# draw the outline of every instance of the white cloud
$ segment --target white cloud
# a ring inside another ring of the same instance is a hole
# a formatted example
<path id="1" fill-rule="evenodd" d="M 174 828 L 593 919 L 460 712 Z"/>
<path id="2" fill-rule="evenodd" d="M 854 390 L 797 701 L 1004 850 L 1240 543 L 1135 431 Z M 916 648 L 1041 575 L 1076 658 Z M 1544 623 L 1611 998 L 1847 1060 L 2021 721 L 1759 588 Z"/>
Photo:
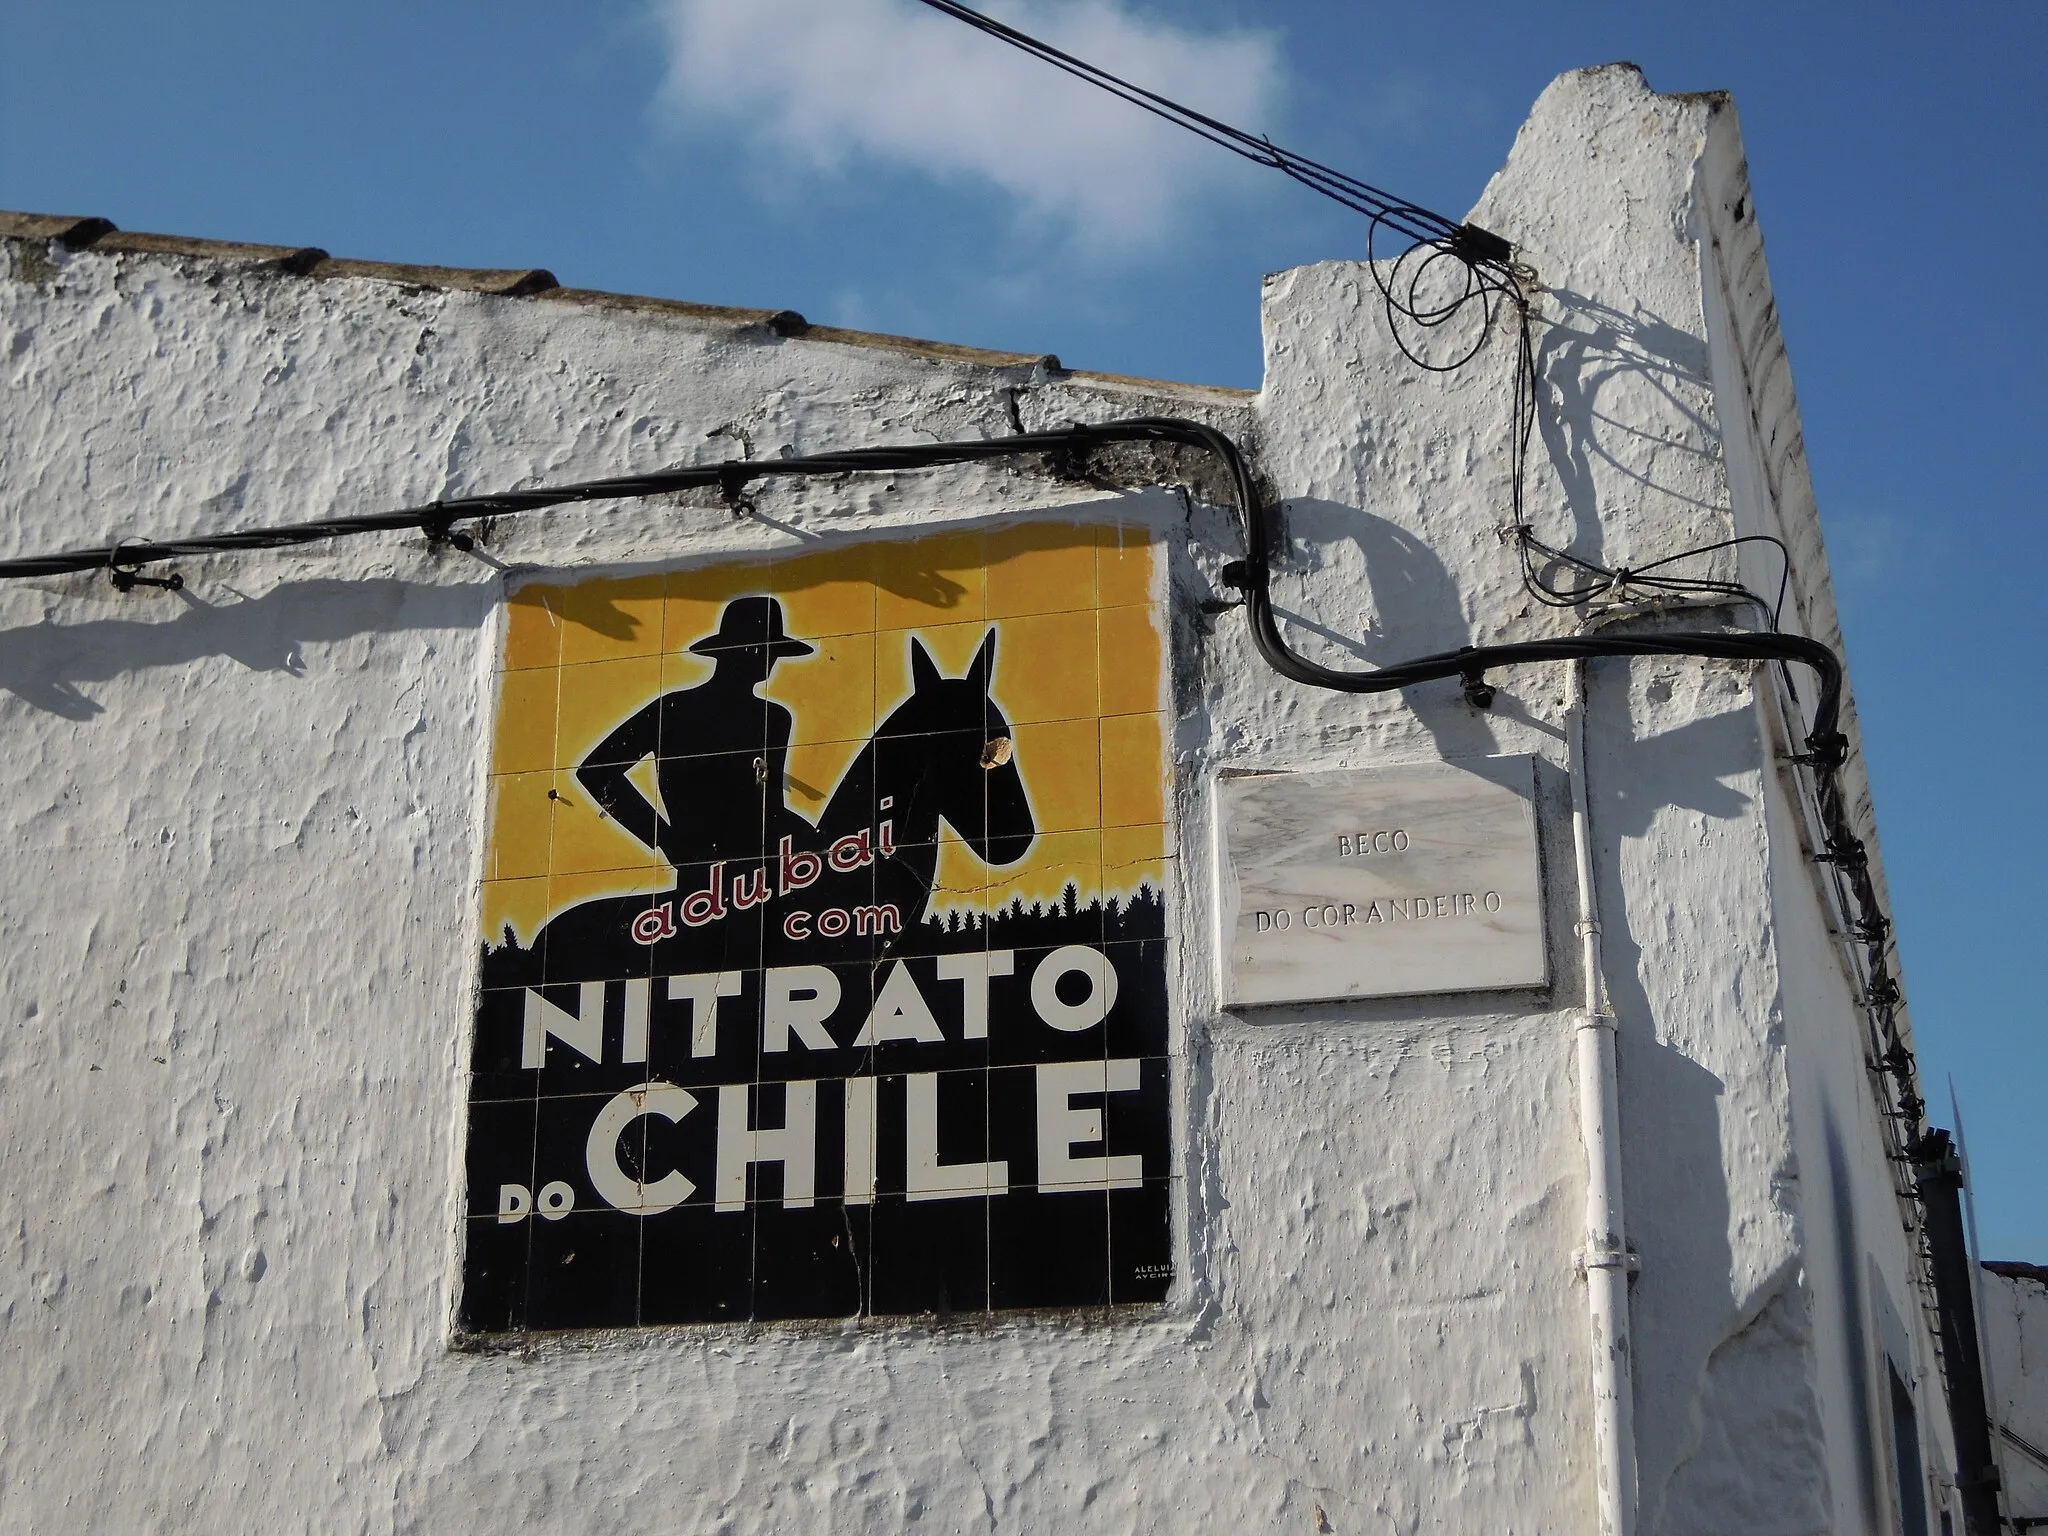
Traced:
<path id="1" fill-rule="evenodd" d="M 896 163 L 942 179 L 990 184 L 1015 198 L 1023 215 L 1055 221 L 1087 244 L 1130 247 L 1170 234 L 1190 203 L 1239 178 L 1242 164 L 1226 152 L 912 0 L 655 0 L 670 55 L 662 105 L 679 122 L 723 121 L 774 152 L 817 172 L 851 174 L 862 160 Z M 1003 21 L 1137 83 L 1251 131 L 1264 131 L 1276 112 L 1283 72 L 1274 38 L 1253 32 L 1201 33 L 1132 12 L 1120 0 L 1015 0 L 986 7 Z"/>
<path id="2" fill-rule="evenodd" d="M 1923 536 L 1918 551 L 1912 548 L 1916 540 L 1906 521 L 1889 511 L 1863 509 L 1829 516 L 1824 526 L 1833 582 L 1854 600 L 1879 599 L 1908 556 L 1924 561 L 1934 540 Z"/>

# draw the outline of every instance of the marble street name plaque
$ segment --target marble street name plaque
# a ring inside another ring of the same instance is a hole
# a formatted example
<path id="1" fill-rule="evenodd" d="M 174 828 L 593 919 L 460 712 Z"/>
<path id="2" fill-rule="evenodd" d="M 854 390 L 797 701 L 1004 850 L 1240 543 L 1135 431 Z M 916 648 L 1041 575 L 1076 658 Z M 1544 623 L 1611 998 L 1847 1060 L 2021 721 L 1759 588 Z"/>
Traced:
<path id="1" fill-rule="evenodd" d="M 1220 941 L 1226 1006 L 1541 986 L 1548 980 L 1534 814 L 1534 760 L 1512 757 L 1374 769 L 1230 776 L 1221 780 Z"/>

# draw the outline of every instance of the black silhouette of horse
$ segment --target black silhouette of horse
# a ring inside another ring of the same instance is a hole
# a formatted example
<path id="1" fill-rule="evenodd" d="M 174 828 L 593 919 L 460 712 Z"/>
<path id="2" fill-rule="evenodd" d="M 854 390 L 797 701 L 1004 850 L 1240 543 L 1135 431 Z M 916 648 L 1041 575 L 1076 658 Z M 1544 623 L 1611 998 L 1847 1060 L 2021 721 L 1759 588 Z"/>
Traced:
<path id="1" fill-rule="evenodd" d="M 1035 836 L 1035 822 L 1006 717 L 990 695 L 997 635 L 991 628 L 962 677 L 945 679 L 917 636 L 907 638 L 913 692 L 889 714 L 845 772 L 818 821 L 818 835 L 827 843 L 888 822 L 893 854 L 876 862 L 875 902 L 896 905 L 906 925 L 924 920 L 938 863 L 940 826 L 945 824 L 984 863 L 994 868 L 1014 865 L 1028 854 Z"/>
<path id="2" fill-rule="evenodd" d="M 888 715 L 843 774 L 814 828 L 795 812 L 776 806 L 781 786 L 770 786 L 769 815 L 757 819 L 751 802 L 734 816 L 765 828 L 759 839 L 726 840 L 716 860 L 680 865 L 670 892 L 591 900 L 555 915 L 527 948 L 512 942 L 485 951 L 486 988 L 758 968 L 769 964 L 872 962 L 902 950 L 926 920 L 937 867 L 942 824 L 991 867 L 1013 865 L 1028 853 L 1036 834 L 1031 803 L 1014 755 L 1009 723 L 990 695 L 997 633 L 991 628 L 963 676 L 946 678 L 916 635 L 907 637 L 913 692 Z"/>

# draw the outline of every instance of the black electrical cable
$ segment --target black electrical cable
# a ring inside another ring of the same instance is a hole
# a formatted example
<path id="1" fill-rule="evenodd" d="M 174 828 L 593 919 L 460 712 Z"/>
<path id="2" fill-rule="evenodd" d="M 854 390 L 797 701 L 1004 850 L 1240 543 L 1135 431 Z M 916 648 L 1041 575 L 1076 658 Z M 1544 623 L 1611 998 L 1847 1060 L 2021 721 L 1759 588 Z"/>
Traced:
<path id="1" fill-rule="evenodd" d="M 1440 241 L 1463 244 L 1474 258 L 1506 262 L 1510 248 L 1499 237 L 1454 221 L 1337 170 L 1290 151 L 1135 84 L 953 0 L 921 0 L 927 6 L 1014 47 L 1248 160 L 1279 171 L 1419 243 Z"/>
<path id="2" fill-rule="evenodd" d="M 24 579 L 104 569 L 132 580 L 141 567 L 174 559 L 237 551 L 284 548 L 378 532 L 418 529 L 437 541 L 466 540 L 453 529 L 457 521 L 486 524 L 502 517 L 550 507 L 608 500 L 635 500 L 692 489 L 717 488 L 736 506 L 746 486 L 760 480 L 913 470 L 1038 454 L 1073 459 L 1118 441 L 1175 443 L 1204 450 L 1224 466 L 1245 532 L 1247 559 L 1233 565 L 1229 578 L 1244 591 L 1254 643 L 1272 668 L 1299 683 L 1354 693 L 1392 692 L 1430 680 L 1460 678 L 1471 693 L 1484 687 L 1484 672 L 1501 666 L 1588 656 L 1657 654 L 1800 662 L 1816 671 L 1821 683 L 1807 746 L 1816 754 L 1837 758 L 1843 744 L 1836 727 L 1841 687 L 1841 666 L 1829 649 L 1803 637 L 1761 632 L 1693 632 L 1619 636 L 1573 636 L 1464 648 L 1368 672 L 1338 671 L 1318 665 L 1290 650 L 1279 630 L 1269 595 L 1271 534 L 1265 509 L 1241 450 L 1227 434 L 1201 423 L 1173 418 L 1136 418 L 993 439 L 887 446 L 784 459 L 732 460 L 621 477 L 455 498 L 384 512 L 161 541 L 131 541 L 0 561 L 0 579 Z"/>
<path id="3" fill-rule="evenodd" d="M 1568 597 L 1551 589 L 1533 568 L 1524 504 L 1525 468 L 1535 425 L 1538 374 L 1525 284 L 1533 275 L 1515 262 L 1512 243 L 1488 230 L 1451 219 L 1161 95 L 953 0 L 922 0 L 923 4 L 1254 163 L 1273 168 L 1367 218 L 1366 263 L 1387 315 L 1390 334 L 1408 362 L 1431 372 L 1450 372 L 1472 361 L 1494 328 L 1504 302 L 1515 311 L 1516 345 L 1509 433 L 1511 524 L 1523 538 L 1524 583 L 1547 603 L 1570 605 L 1614 586 L 1614 575 L 1567 555 L 1546 551 L 1595 579 Z M 1334 674 L 1290 655 L 1272 627 L 1261 568 L 1253 593 L 1254 632 L 1268 661 L 1285 674 L 1316 685 L 1368 692 L 1408 685 L 1381 674 Z M 1405 327 L 1432 334 L 1450 325 L 1476 304 L 1479 323 L 1438 357 L 1412 342 Z M 1381 230 L 1390 228 L 1411 243 L 1389 263 L 1380 263 L 1376 247 Z M 1704 592 L 1707 588 L 1667 577 L 1649 583 L 1662 591 Z M 1440 289 L 1437 276 L 1448 261 L 1457 271 Z M 1248 519 L 1255 514 L 1257 498 L 1243 494 Z M 1423 681 L 1423 674 L 1395 668 L 1400 676 Z M 1520 659 L 1557 659 L 1560 652 Z"/>
<path id="4" fill-rule="evenodd" d="M 120 585 L 152 580 L 135 574 L 143 567 L 176 559 L 239 551 L 288 548 L 371 533 L 418 529 L 439 542 L 464 544 L 469 537 L 453 528 L 555 506 L 653 497 L 691 489 L 718 488 L 734 508 L 744 507 L 744 488 L 761 480 L 915 470 L 1040 454 L 1071 471 L 1095 448 L 1134 442 L 1182 445 L 1210 454 L 1223 468 L 1245 534 L 1247 557 L 1225 569 L 1225 580 L 1243 592 L 1253 644 L 1273 670 L 1302 684 L 1351 693 L 1387 693 L 1434 680 L 1459 679 L 1475 705 L 1490 701 L 1487 671 L 1523 663 L 1609 656 L 1666 655 L 1803 664 L 1816 672 L 1820 684 L 1799 762 L 1812 771 L 1824 845 L 1816 856 L 1832 865 L 1850 900 L 1854 937 L 1866 948 L 1866 999 L 1886 1049 L 1880 1064 L 1900 1083 L 1899 1107 L 1917 1142 L 1922 1108 L 1911 1057 L 1898 1034 L 1896 1014 L 1902 998 L 1889 966 L 1890 921 L 1884 916 L 1862 842 L 1856 837 L 1838 776 L 1848 749 L 1838 725 L 1844 674 L 1832 650 L 1805 637 L 1768 631 L 1674 631 L 1650 634 L 1589 634 L 1461 648 L 1365 672 L 1328 669 L 1293 652 L 1280 631 L 1270 595 L 1272 532 L 1248 465 L 1236 442 L 1215 427 L 1181 418 L 1135 418 L 992 439 L 878 447 L 787 459 L 733 460 L 622 477 L 446 499 L 404 509 L 161 541 L 131 541 L 0 561 L 0 581 L 107 570 Z"/>
<path id="5" fill-rule="evenodd" d="M 1226 579 L 1244 592 L 1253 641 L 1267 663 L 1283 675 L 1310 686 L 1352 693 L 1386 693 L 1440 678 L 1459 677 L 1475 702 L 1490 698 L 1483 675 L 1491 669 L 1520 663 L 1625 655 L 1684 655 L 1718 659 L 1798 662 L 1813 669 L 1819 679 L 1819 694 L 1805 743 L 1813 760 L 1838 766 L 1846 753 L 1846 740 L 1837 729 L 1843 677 L 1840 661 L 1829 648 L 1803 636 L 1757 631 L 1680 631 L 1624 635 L 1604 634 L 1564 636 L 1459 649 L 1367 671 L 1331 669 L 1293 652 L 1281 634 L 1270 596 L 1271 532 L 1244 459 L 1227 437 L 1214 429 L 1190 423 L 1229 469 L 1246 531 L 1247 557 L 1226 572 Z"/>
<path id="6" fill-rule="evenodd" d="M 880 447 L 785 459 L 732 460 L 607 479 L 444 499 L 403 509 L 171 540 L 133 540 L 39 556 L 0 560 L 0 579 L 22 579 L 104 569 L 124 573 L 167 560 L 246 550 L 278 549 L 379 532 L 418 530 L 439 541 L 463 541 L 452 526 L 458 521 L 486 525 L 502 517 L 559 506 L 610 500 L 635 500 L 695 489 L 717 488 L 735 505 L 746 485 L 772 478 L 824 476 L 918 469 L 1039 453 L 1058 453 L 1084 446 L 1077 434 L 1097 429 L 1071 429 L 997 439 Z"/>
<path id="7" fill-rule="evenodd" d="M 1524 353 L 1528 351 L 1526 302 L 1512 244 L 1503 237 L 1468 222 L 1457 221 L 1154 92 L 954 0 L 920 0 L 925 5 L 1252 162 L 1279 172 L 1368 219 L 1365 253 L 1398 346 L 1412 363 L 1432 371 L 1449 371 L 1469 361 L 1481 347 L 1504 300 L 1520 310 Z M 1468 341 L 1456 344 L 1447 358 L 1427 359 L 1402 332 L 1402 321 L 1431 332 L 1450 324 L 1476 302 L 1481 316 Z M 1384 270 L 1377 260 L 1377 242 L 1383 229 L 1407 239 L 1408 245 Z M 1445 260 L 1456 263 L 1460 270 L 1440 296 L 1431 297 L 1430 280 Z"/>
<path id="8" fill-rule="evenodd" d="M 1525 584 L 1545 605 L 1572 608 L 1633 587 L 1666 594 L 1689 596 L 1718 596 L 1753 601 L 1768 614 L 1774 627 L 1781 621 L 1784 600 L 1789 586 L 1789 553 L 1780 539 L 1764 534 L 1744 535 L 1711 542 L 1658 558 L 1638 567 L 1608 568 L 1541 542 L 1526 525 L 1513 529 L 1522 553 Z M 1769 544 L 1779 552 L 1781 568 L 1776 597 L 1768 602 L 1737 581 L 1652 574 L 1679 562 L 1751 543 Z M 1558 587 L 1535 567 L 1534 555 L 1540 555 L 1553 566 L 1566 566 L 1586 579 L 1570 587 Z"/>

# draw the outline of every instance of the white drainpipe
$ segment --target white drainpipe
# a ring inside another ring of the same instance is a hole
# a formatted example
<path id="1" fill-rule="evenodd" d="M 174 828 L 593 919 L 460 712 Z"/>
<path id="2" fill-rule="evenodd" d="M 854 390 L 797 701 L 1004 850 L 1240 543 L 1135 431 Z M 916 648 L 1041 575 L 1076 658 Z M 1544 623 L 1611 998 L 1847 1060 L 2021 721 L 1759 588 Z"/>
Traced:
<path id="1" fill-rule="evenodd" d="M 1585 729 L 1588 662 L 1573 662 L 1567 741 L 1577 888 L 1577 931 L 1581 940 L 1585 998 L 1576 1033 L 1581 1135 L 1587 1158 L 1586 1241 L 1580 1259 L 1586 1281 L 1592 1329 L 1592 1380 L 1600 1530 L 1603 1536 L 1634 1536 L 1636 1484 L 1628 1287 L 1632 1262 L 1624 1238 L 1615 1022 L 1604 983 L 1588 804 Z"/>

